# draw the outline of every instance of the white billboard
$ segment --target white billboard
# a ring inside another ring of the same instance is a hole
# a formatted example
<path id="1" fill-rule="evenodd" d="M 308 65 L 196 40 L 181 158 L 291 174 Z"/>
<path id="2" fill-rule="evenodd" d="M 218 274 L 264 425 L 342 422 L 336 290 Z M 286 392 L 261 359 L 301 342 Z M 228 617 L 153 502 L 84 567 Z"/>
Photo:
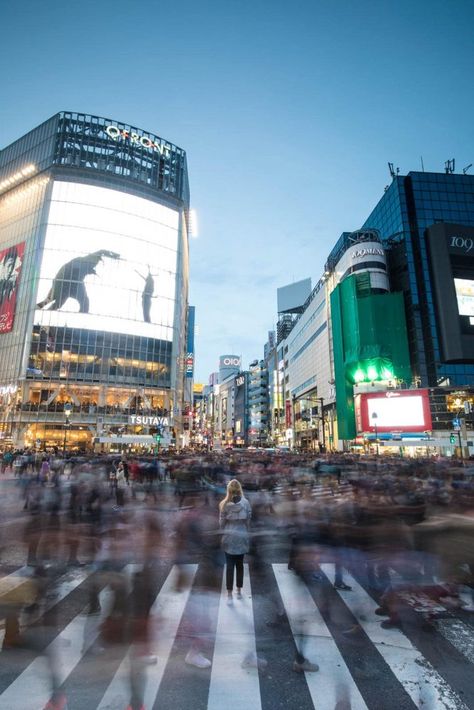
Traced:
<path id="1" fill-rule="evenodd" d="M 53 186 L 38 286 L 35 325 L 91 329 L 128 334 L 172 341 L 175 304 L 175 291 L 178 250 L 179 212 L 146 199 L 104 187 L 57 181 Z"/>
<path id="2" fill-rule="evenodd" d="M 401 428 L 408 429 L 411 427 L 425 427 L 425 414 L 423 404 L 423 395 L 417 396 L 410 396 L 408 403 L 406 397 L 389 397 L 385 398 L 381 397 L 373 398 L 367 397 L 368 417 L 369 425 L 376 426 L 381 429 L 396 429 Z"/>
<path id="3" fill-rule="evenodd" d="M 295 282 L 277 289 L 277 307 L 278 313 L 291 313 L 300 312 L 303 305 L 311 293 L 311 278 L 307 278 L 296 282 Z"/>
<path id="4" fill-rule="evenodd" d="M 459 313 L 462 316 L 467 316 L 474 317 L 474 281 L 470 279 L 454 278 L 455 287 Z"/>

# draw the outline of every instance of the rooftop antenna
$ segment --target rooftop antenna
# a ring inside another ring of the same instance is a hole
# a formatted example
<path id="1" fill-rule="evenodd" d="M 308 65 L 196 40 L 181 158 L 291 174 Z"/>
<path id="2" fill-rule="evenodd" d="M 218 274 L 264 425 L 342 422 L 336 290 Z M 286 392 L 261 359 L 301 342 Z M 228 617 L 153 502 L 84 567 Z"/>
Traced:
<path id="1" fill-rule="evenodd" d="M 463 174 L 466 175 L 470 168 L 471 168 L 473 164 L 472 163 L 463 168 Z"/>
<path id="2" fill-rule="evenodd" d="M 394 164 L 390 162 L 388 162 L 389 171 L 392 178 L 392 179 L 396 177 L 399 174 L 400 170 L 398 166 L 395 170 L 394 165 Z"/>
<path id="3" fill-rule="evenodd" d="M 423 157 L 421 156 L 420 155 L 421 164 L 422 172 L 425 172 L 424 167 Z"/>
<path id="4" fill-rule="evenodd" d="M 455 159 L 453 159 L 445 161 L 445 172 L 446 174 L 450 174 L 454 173 L 455 167 Z"/>

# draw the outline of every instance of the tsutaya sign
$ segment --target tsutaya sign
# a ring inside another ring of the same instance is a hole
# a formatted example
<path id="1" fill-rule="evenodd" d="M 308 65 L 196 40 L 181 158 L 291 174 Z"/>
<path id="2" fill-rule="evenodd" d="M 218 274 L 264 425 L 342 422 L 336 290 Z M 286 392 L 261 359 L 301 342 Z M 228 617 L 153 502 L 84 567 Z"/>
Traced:
<path id="1" fill-rule="evenodd" d="M 121 129 L 114 125 L 108 125 L 105 130 L 108 136 L 114 140 L 126 140 L 133 144 L 141 146 L 159 153 L 162 155 L 168 155 L 170 151 L 169 147 L 155 142 L 147 136 L 141 135 L 135 132 L 124 129 Z"/>
<path id="2" fill-rule="evenodd" d="M 165 427 L 169 426 L 169 421 L 168 417 L 157 416 L 149 415 L 130 415 L 128 419 L 128 423 L 133 425 L 137 425 L 158 426 Z"/>

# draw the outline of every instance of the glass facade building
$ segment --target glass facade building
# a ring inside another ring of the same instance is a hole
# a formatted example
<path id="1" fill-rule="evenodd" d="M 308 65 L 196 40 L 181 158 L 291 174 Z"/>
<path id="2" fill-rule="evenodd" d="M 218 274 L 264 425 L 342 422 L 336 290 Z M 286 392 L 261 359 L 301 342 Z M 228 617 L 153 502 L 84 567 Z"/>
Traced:
<path id="1" fill-rule="evenodd" d="M 460 386 L 474 386 L 474 352 L 462 362 L 449 362 L 444 358 L 439 335 L 439 309 L 443 307 L 442 303 L 437 303 L 433 290 L 433 275 L 427 241 L 427 230 L 435 224 L 444 223 L 474 227 L 474 176 L 466 174 L 411 172 L 404 176 L 396 175 L 363 227 L 378 229 L 387 250 L 391 289 L 404 292 L 412 372 L 415 381 L 422 386 L 436 387 L 441 385 Z"/>
<path id="2" fill-rule="evenodd" d="M 119 433 L 124 443 L 150 443 L 154 427 L 135 424 L 137 415 L 148 416 L 150 423 L 161 417 L 160 424 L 170 432 L 181 430 L 185 370 L 188 285 L 188 225 L 189 193 L 185 153 L 182 149 L 148 132 L 109 119 L 62 111 L 0 152 L 0 375 L 1 435 L 4 443 L 16 446 L 60 446 L 67 439 L 68 448 L 90 448 L 93 443 L 113 443 Z M 69 428 L 65 431 L 65 411 Z"/>

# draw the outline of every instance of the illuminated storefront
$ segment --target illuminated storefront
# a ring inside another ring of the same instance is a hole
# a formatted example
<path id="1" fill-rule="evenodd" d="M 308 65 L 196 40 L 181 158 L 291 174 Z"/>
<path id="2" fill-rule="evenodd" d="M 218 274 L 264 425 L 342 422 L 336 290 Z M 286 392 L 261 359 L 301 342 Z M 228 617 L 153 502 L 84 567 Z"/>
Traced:
<path id="1" fill-rule="evenodd" d="M 68 447 L 88 449 L 96 443 L 104 445 L 120 436 L 146 442 L 157 430 L 149 421 L 166 416 L 162 442 L 178 441 L 182 423 L 188 278 L 187 220 L 189 201 L 185 152 L 159 137 L 108 119 L 62 112 L 0 152 L 0 258 L 16 249 L 17 259 L 2 263 L 0 316 L 5 310 L 5 328 L 0 317 L 0 383 L 5 391 L 0 397 L 3 443 L 18 446 L 58 446 L 66 436 Z M 130 415 L 146 416 L 131 423 Z M 65 406 L 70 413 L 65 431 Z"/>

